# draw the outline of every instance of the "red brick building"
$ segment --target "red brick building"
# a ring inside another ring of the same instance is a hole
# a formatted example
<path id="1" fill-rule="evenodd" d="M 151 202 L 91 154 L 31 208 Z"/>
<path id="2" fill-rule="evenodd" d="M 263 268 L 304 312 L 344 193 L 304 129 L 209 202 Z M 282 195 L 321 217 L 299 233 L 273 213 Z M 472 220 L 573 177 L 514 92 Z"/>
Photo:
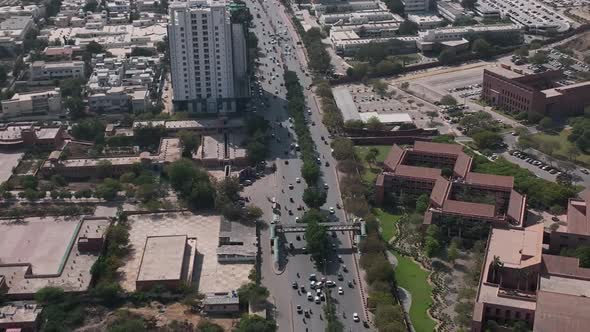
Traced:
<path id="1" fill-rule="evenodd" d="M 389 192 L 398 195 L 409 195 L 415 197 L 425 193 L 430 195 L 429 206 L 424 219 L 424 224 L 429 225 L 450 216 L 466 221 L 483 221 L 499 225 L 523 226 L 525 215 L 526 197 L 513 190 L 514 182 L 512 177 L 485 174 L 470 172 L 473 159 L 462 151 L 462 146 L 458 145 L 416 141 L 413 148 L 402 149 L 395 144 L 384 162 L 384 171 L 377 177 L 376 186 L 376 201 L 379 205 L 384 203 Z"/>
<path id="2" fill-rule="evenodd" d="M 484 69 L 482 89 L 482 99 L 490 104 L 512 113 L 536 113 L 555 117 L 581 114 L 586 106 L 590 105 L 590 82 L 586 82 L 569 85 L 562 85 L 556 82 L 564 77 L 560 70 L 548 71 L 542 73 L 525 75 L 518 69 L 513 69 L 509 66 L 504 65 L 488 69 Z"/>

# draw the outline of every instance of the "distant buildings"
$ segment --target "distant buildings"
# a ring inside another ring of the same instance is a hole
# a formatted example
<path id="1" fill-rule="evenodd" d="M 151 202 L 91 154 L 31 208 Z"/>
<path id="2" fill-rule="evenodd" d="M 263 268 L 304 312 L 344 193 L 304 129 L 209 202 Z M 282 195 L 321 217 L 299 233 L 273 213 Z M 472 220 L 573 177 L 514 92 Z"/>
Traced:
<path id="1" fill-rule="evenodd" d="M 59 88 L 48 91 L 25 93 L 16 93 L 9 99 L 1 101 L 1 105 L 0 118 L 5 120 L 10 119 L 22 118 L 49 115 L 60 115 L 65 113 L 62 104 L 61 92 Z"/>
<path id="2" fill-rule="evenodd" d="M 42 311 L 42 307 L 33 302 L 17 301 L 19 302 L 8 302 L 0 305 L 0 330 L 8 332 L 17 332 L 26 331 L 37 332 L 40 326 L 40 319 Z M 2 288 L 0 283 L 0 285 L 0 291 Z"/>
<path id="3" fill-rule="evenodd" d="M 433 29 L 422 32 L 419 32 L 419 39 L 417 43 L 418 48 L 423 51 L 428 51 L 433 50 L 436 45 L 455 47 L 458 45 L 463 44 L 468 46 L 468 38 L 472 36 L 477 36 L 500 37 L 505 38 L 512 37 L 516 39 L 521 39 L 523 35 L 522 29 L 518 25 L 512 24 L 498 24 L 494 25 L 481 25 L 462 27 L 454 27 Z"/>
<path id="4" fill-rule="evenodd" d="M 473 13 L 469 13 L 458 3 L 450 1 L 441 0 L 437 2 L 437 9 L 439 14 L 444 18 L 450 22 L 454 22 L 459 19 L 471 17 L 473 16 Z"/>
<path id="5" fill-rule="evenodd" d="M 59 80 L 69 78 L 85 79 L 85 71 L 84 62 L 80 61 L 56 62 L 34 61 L 30 67 L 30 80 L 35 81 L 40 81 Z"/>
<path id="6" fill-rule="evenodd" d="M 590 105 L 590 82 L 585 82 L 563 86 L 555 82 L 562 78 L 562 72 L 558 70 L 534 74 L 525 74 L 519 69 L 513 69 L 509 66 L 505 65 L 484 70 L 482 89 L 482 99 L 489 103 L 506 111 L 514 114 L 522 112 L 529 114 L 533 113 L 558 117 L 564 117 L 577 114 L 581 114 L 586 106 Z"/>
<path id="7" fill-rule="evenodd" d="M 17 45 L 21 45 L 26 36 L 28 32 L 32 30 L 35 26 L 33 19 L 29 16 L 12 16 L 5 20 L 0 23 L 0 45 L 9 47 L 13 47 Z"/>
<path id="8" fill-rule="evenodd" d="M 404 6 L 404 10 L 406 13 L 410 13 L 425 12 L 429 10 L 430 2 L 430 0 L 402 0 L 402 2 Z"/>
<path id="9" fill-rule="evenodd" d="M 65 137 L 65 130 L 59 126 L 53 127 L 48 127 L 36 126 L 32 123 L 11 123 L 0 126 L 0 148 L 5 149 L 28 147 L 34 146 L 42 150 L 48 150 L 59 149 L 63 146 Z"/>
<path id="10" fill-rule="evenodd" d="M 98 167 L 101 163 L 108 162 L 112 170 L 113 176 L 118 177 L 124 173 L 130 171 L 134 164 L 143 164 L 161 168 L 168 164 L 180 159 L 182 154 L 180 142 L 179 138 L 165 138 L 161 140 L 158 153 L 153 155 L 148 152 L 143 152 L 138 155 L 115 157 L 91 158 L 61 158 L 62 151 L 58 150 L 51 153 L 48 159 L 43 164 L 40 169 L 41 173 L 46 176 L 57 174 L 67 178 L 88 178 L 96 176 L 98 171 Z"/>
<path id="11" fill-rule="evenodd" d="M 170 46 L 172 83 L 173 87 L 173 100 L 176 111 L 182 111 L 205 113 L 221 113 L 236 112 L 236 101 L 247 96 L 249 91 L 247 73 L 245 33 L 241 24 L 231 24 L 229 10 L 225 1 L 199 0 L 198 1 L 178 2 L 171 3 L 169 8 L 170 18 L 168 26 L 168 33 Z"/>
<path id="12" fill-rule="evenodd" d="M 424 218 L 424 225 L 434 224 L 451 219 L 467 222 L 485 222 L 501 226 L 522 226 L 525 220 L 526 204 L 526 197 L 513 190 L 514 182 L 513 177 L 476 173 L 470 171 L 472 159 L 462 151 L 462 145 L 436 143 L 416 141 L 412 148 L 403 149 L 394 144 L 384 163 L 384 172 L 377 177 L 375 194 L 377 203 L 385 204 L 392 193 L 395 197 L 406 196 L 415 198 L 423 194 L 429 195 L 429 206 Z"/>

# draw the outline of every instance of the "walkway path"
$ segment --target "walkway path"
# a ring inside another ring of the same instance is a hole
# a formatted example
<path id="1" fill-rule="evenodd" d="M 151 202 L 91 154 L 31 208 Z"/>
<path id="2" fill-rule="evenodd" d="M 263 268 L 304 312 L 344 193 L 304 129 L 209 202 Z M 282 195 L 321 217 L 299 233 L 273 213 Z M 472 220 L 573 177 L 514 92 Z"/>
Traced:
<path id="1" fill-rule="evenodd" d="M 412 302 L 412 297 L 410 292 L 401 287 L 398 287 L 398 297 L 402 305 L 404 311 L 407 316 L 409 317 L 409 313 Z M 410 324 L 410 328 L 412 332 L 416 332 L 415 331 L 410 318 L 409 322 Z"/>

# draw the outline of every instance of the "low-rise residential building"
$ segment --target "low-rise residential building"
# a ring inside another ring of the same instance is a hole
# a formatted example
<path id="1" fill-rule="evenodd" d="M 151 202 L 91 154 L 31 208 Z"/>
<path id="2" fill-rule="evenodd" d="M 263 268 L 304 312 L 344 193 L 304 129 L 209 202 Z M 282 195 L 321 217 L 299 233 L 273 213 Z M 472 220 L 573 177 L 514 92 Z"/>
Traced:
<path id="1" fill-rule="evenodd" d="M 319 2 L 312 3 L 312 7 L 318 17 L 327 12 L 339 12 L 356 11 L 373 10 L 386 8 L 385 4 L 380 1 L 342 1 L 325 3 Z"/>
<path id="2" fill-rule="evenodd" d="M 459 19 L 467 17 L 472 17 L 474 14 L 466 12 L 462 6 L 458 3 L 446 0 L 438 0 L 437 3 L 437 8 L 438 12 L 442 17 L 451 22 L 455 22 L 458 18 Z"/>
<path id="3" fill-rule="evenodd" d="M 563 73 L 559 70 L 548 71 L 535 74 L 525 74 L 521 69 L 513 69 L 508 65 L 484 69 L 481 98 L 490 104 L 500 108 L 506 112 L 515 114 L 523 112 L 528 114 L 535 113 L 562 118 L 582 113 L 585 107 L 590 105 L 590 81 L 567 85 L 558 83 L 563 77 Z"/>
<path id="4" fill-rule="evenodd" d="M 50 46 L 45 48 L 42 53 L 47 61 L 72 61 L 76 56 L 82 56 L 83 50 L 78 46 L 65 45 L 67 46 Z"/>
<path id="5" fill-rule="evenodd" d="M 0 44 L 8 46 L 12 46 L 20 45 L 29 31 L 31 31 L 35 26 L 33 19 L 29 16 L 13 16 L 5 20 L 0 23 Z"/>
<path id="6" fill-rule="evenodd" d="M 154 0 L 136 0 L 135 2 L 138 12 L 155 11 L 159 8 L 159 2 Z"/>
<path id="7" fill-rule="evenodd" d="M 202 135 L 222 133 L 239 129 L 244 127 L 244 121 L 240 118 L 232 118 L 228 119 L 224 118 L 219 118 L 217 119 L 204 119 L 186 120 L 164 121 L 135 121 L 133 124 L 133 129 L 144 126 L 163 126 L 169 135 L 174 135 L 180 131 L 185 130 L 193 132 Z"/>
<path id="8" fill-rule="evenodd" d="M 134 164 L 141 164 L 150 165 L 156 168 L 162 168 L 166 165 L 175 161 L 181 159 L 181 146 L 179 138 L 165 138 L 161 140 L 159 150 L 155 155 L 148 152 L 143 152 L 138 155 L 115 157 L 93 158 L 71 158 L 60 160 L 61 151 L 53 151 L 49 159 L 45 161 L 41 168 L 41 172 L 46 176 L 50 176 L 54 174 L 59 174 L 67 178 L 88 178 L 96 176 L 98 170 L 98 166 L 102 162 L 109 162 L 112 166 L 112 170 L 113 176 L 118 177 L 124 173 L 130 171 Z"/>
<path id="9" fill-rule="evenodd" d="M 36 126 L 32 123 L 28 122 L 24 122 L 20 123 L 11 123 L 0 125 L 0 148 L 6 149 L 28 147 L 36 147 L 42 150 L 51 150 L 60 149 L 63 147 L 65 138 L 65 130 L 59 126 L 48 127 L 42 126 Z"/>
<path id="10" fill-rule="evenodd" d="M 33 81 L 42 81 L 59 80 L 69 78 L 85 79 L 85 66 L 83 61 L 56 62 L 34 61 L 30 67 L 30 79 Z"/>
<path id="11" fill-rule="evenodd" d="M 239 297 L 237 292 L 234 291 L 230 292 L 215 293 L 205 294 L 205 298 L 203 300 L 203 312 L 210 314 L 234 314 L 239 313 Z"/>
<path id="12" fill-rule="evenodd" d="M 580 194 L 581 198 L 571 198 L 568 202 L 566 220 L 561 220 L 554 225 L 558 226 L 550 233 L 549 252 L 553 254 L 558 254 L 567 249 L 573 249 L 583 245 L 590 245 L 590 191 L 586 190 Z"/>
<path id="13" fill-rule="evenodd" d="M 124 14 L 129 12 L 130 10 L 130 1 L 128 0 L 112 0 L 106 2 L 106 6 L 109 13 L 119 13 Z"/>
<path id="14" fill-rule="evenodd" d="M 418 47 L 423 51 L 429 51 L 433 49 L 435 45 L 440 44 L 444 45 L 445 43 L 459 41 L 469 42 L 466 40 L 472 36 L 481 36 L 500 37 L 507 38 L 512 36 L 516 39 L 522 39 L 523 33 L 522 29 L 518 25 L 512 24 L 500 24 L 496 25 L 482 25 L 463 27 L 441 28 L 428 30 L 423 32 L 419 32 L 419 36 Z"/>
<path id="15" fill-rule="evenodd" d="M 416 141 L 413 147 L 404 149 L 394 144 L 384 163 L 384 172 L 378 175 L 376 183 L 376 200 L 378 204 L 386 203 L 391 195 L 399 196 L 407 195 L 414 197 L 424 194 L 429 195 L 429 205 L 424 217 L 424 226 L 443 222 L 460 220 L 468 223 L 483 222 L 506 227 L 511 226 L 515 227 L 524 225 L 526 214 L 526 197 L 513 190 L 515 180 L 511 177 L 471 172 L 472 158 L 463 152 L 461 145 L 435 143 Z"/>
<path id="16" fill-rule="evenodd" d="M 55 88 L 55 89 L 47 91 L 27 93 L 16 93 L 9 99 L 1 101 L 0 119 L 13 119 L 33 116 L 46 115 L 54 115 L 56 117 L 65 113 L 62 107 L 62 101 L 60 88 Z"/>
<path id="17" fill-rule="evenodd" d="M 31 5 L 13 6 L 4 6 L 0 7 L 0 19 L 7 19 L 14 16 L 29 16 L 36 19 L 45 15 L 45 6 L 39 6 L 32 4 Z"/>
<path id="18" fill-rule="evenodd" d="M 425 12 L 429 10 L 430 5 L 430 1 L 428 0 L 402 0 L 402 2 L 404 6 L 404 11 L 407 13 L 416 13 Z"/>
<path id="19" fill-rule="evenodd" d="M 346 56 L 353 55 L 359 49 L 370 44 L 380 44 L 384 45 L 393 42 L 397 42 L 398 46 L 396 49 L 401 53 L 406 53 L 416 51 L 416 47 L 419 37 L 409 36 L 411 37 L 393 37 L 371 38 L 361 38 L 354 30 L 339 31 L 336 29 L 332 28 L 330 34 L 330 40 L 334 49 L 337 54 Z"/>
<path id="20" fill-rule="evenodd" d="M 16 301 L 18 302 L 8 302 L 0 305 L 0 330 L 8 332 L 17 332 L 26 331 L 35 332 L 39 330 L 40 324 L 40 319 L 43 308 L 34 302 Z"/>
<path id="21" fill-rule="evenodd" d="M 419 28 L 423 30 L 428 29 L 433 29 L 441 26 L 444 24 L 444 20 L 436 15 L 420 14 L 409 14 L 407 17 L 408 20 L 417 24 Z"/>
<path id="22" fill-rule="evenodd" d="M 241 135 L 237 135 L 234 133 L 227 133 L 223 134 L 202 135 L 201 139 L 201 143 L 193 157 L 202 164 L 207 167 L 219 167 L 229 164 L 243 166 L 247 164 L 246 149 L 240 146 L 241 142 L 245 140 Z"/>

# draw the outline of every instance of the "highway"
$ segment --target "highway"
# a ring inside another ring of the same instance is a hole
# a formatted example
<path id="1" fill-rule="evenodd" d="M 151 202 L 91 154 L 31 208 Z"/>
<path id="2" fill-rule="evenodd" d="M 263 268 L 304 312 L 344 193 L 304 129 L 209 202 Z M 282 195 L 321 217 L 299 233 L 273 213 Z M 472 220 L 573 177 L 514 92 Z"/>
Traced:
<path id="1" fill-rule="evenodd" d="M 280 224 L 295 225 L 295 217 L 301 217 L 305 211 L 296 208 L 305 205 L 301 199 L 306 185 L 300 173 L 301 162 L 290 146 L 295 141 L 286 110 L 285 89 L 283 79 L 284 68 L 296 71 L 305 90 L 307 101 L 311 114 L 307 115 L 309 128 L 317 147 L 317 152 L 322 164 L 322 177 L 319 182 L 319 187 L 328 186 L 327 202 L 322 208 L 327 214 L 330 207 L 335 208 L 335 214 L 330 215 L 330 220 L 336 222 L 346 222 L 344 211 L 335 207 L 342 204 L 335 167 L 336 161 L 332 158 L 327 129 L 321 122 L 321 116 L 311 91 L 307 89 L 311 83 L 311 78 L 305 75 L 305 61 L 302 46 L 293 41 L 297 38 L 294 29 L 289 24 L 283 6 L 275 1 L 265 1 L 247 0 L 246 4 L 254 18 L 254 27 L 250 29 L 258 36 L 260 53 L 258 77 L 262 84 L 253 88 L 257 114 L 262 115 L 272 123 L 273 139 L 270 149 L 269 163 L 275 163 L 278 169 L 275 173 L 255 182 L 244 190 L 252 202 L 263 209 L 265 222 L 269 223 L 272 219 L 271 201 L 274 197 L 281 208 Z M 366 331 L 361 322 L 353 322 L 353 312 L 358 313 L 361 320 L 366 320 L 360 293 L 357 266 L 351 236 L 346 232 L 337 232 L 329 237 L 334 246 L 333 258 L 324 271 L 317 271 L 308 255 L 299 250 L 306 245 L 302 234 L 288 233 L 285 238 L 280 268 L 274 268 L 267 227 L 261 231 L 261 270 L 262 284 L 268 288 L 271 294 L 270 302 L 275 305 L 273 314 L 281 331 L 324 331 L 323 305 L 308 301 L 306 295 L 292 288 L 292 282 L 297 282 L 299 286 L 305 286 L 305 292 L 309 291 L 309 275 L 315 273 L 320 278 L 324 275 L 338 285 L 332 289 L 332 296 L 336 301 L 337 309 L 346 331 Z M 296 312 L 297 305 L 301 305 L 304 310 L 312 310 L 309 319 Z M 338 295 L 338 286 L 343 287 L 344 295 Z M 343 274 L 343 281 L 337 281 L 338 272 Z M 290 242 L 296 250 L 287 251 Z M 338 262 L 337 255 L 341 255 L 342 263 Z M 351 289 L 348 285 L 349 281 L 354 282 Z M 343 272 L 343 265 L 347 266 L 347 272 Z M 280 38 L 271 37 L 278 34 Z M 327 142 L 321 139 L 322 135 Z"/>

